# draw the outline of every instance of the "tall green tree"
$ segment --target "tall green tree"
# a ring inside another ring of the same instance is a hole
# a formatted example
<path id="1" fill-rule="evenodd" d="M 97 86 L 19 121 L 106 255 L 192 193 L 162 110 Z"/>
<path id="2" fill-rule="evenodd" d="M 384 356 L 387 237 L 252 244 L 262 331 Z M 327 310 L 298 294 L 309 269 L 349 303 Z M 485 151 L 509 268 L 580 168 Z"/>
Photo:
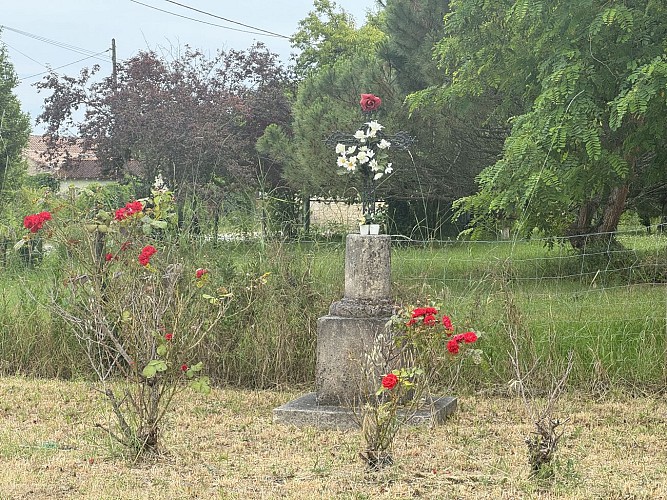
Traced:
<path id="1" fill-rule="evenodd" d="M 314 71 L 333 65 L 341 59 L 347 59 L 359 53 L 375 53 L 376 45 L 382 41 L 384 35 L 378 27 L 377 18 L 372 16 L 368 18 L 366 23 L 359 27 L 356 26 L 354 17 L 336 4 L 334 0 L 314 0 L 312 9 L 304 19 L 299 22 L 299 28 L 291 39 L 292 46 L 300 52 L 295 59 L 295 71 L 299 77 L 304 77 Z"/>
<path id="2" fill-rule="evenodd" d="M 485 103 L 469 101 L 460 106 L 448 108 L 437 105 L 437 101 L 428 97 L 423 99 L 423 105 L 403 117 L 403 123 L 416 138 L 414 153 L 415 164 L 410 176 L 401 180 L 401 185 L 412 188 L 396 194 L 402 210 L 410 221 L 429 227 L 436 227 L 451 217 L 450 206 L 452 201 L 475 192 L 475 176 L 486 166 L 497 159 L 508 128 L 489 114 L 489 108 Z M 408 94 L 443 85 L 449 81 L 432 56 L 434 46 L 445 34 L 444 17 L 449 11 L 449 2 L 440 0 L 386 0 L 383 21 L 383 29 L 387 35 L 386 42 L 379 47 L 379 57 L 393 69 L 398 92 L 404 97 Z"/>
<path id="3" fill-rule="evenodd" d="M 476 230 L 491 226 L 499 219 L 514 221 L 518 232 L 528 235 L 536 228 L 551 236 L 614 232 L 633 192 L 641 192 L 664 171 L 666 116 L 663 72 L 667 46 L 667 6 L 659 0 L 606 1 L 598 0 L 483 0 L 475 2 L 452 0 L 445 26 L 447 34 L 437 45 L 436 54 L 449 80 L 437 90 L 416 97 L 415 105 L 423 105 L 425 97 L 435 97 L 450 108 L 465 99 L 483 99 L 500 116 L 509 116 L 512 127 L 501 158 L 478 176 L 479 192 L 460 201 L 461 209 L 472 213 Z M 571 242 L 577 246 L 583 239 L 572 236 Z"/>
<path id="4" fill-rule="evenodd" d="M 19 100 L 14 93 L 18 80 L 7 54 L 5 46 L 0 43 L 0 201 L 5 199 L 4 193 L 16 187 L 26 169 L 26 164 L 22 157 L 22 153 L 27 143 L 30 131 L 30 121 L 28 115 L 21 111 Z"/>

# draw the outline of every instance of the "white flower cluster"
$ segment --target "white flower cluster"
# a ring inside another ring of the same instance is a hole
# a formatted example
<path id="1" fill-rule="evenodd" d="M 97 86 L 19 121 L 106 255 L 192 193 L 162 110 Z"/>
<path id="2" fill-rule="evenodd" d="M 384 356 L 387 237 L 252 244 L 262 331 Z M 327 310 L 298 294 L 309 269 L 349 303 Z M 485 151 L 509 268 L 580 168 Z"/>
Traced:
<path id="1" fill-rule="evenodd" d="M 373 180 L 377 180 L 393 171 L 392 163 L 387 162 L 388 157 L 386 150 L 391 147 L 391 143 L 383 138 L 379 137 L 378 132 L 384 128 L 383 126 L 376 121 L 372 121 L 365 124 L 366 128 L 355 131 L 354 138 L 358 141 L 359 145 L 346 146 L 340 143 L 337 144 L 335 150 L 338 155 L 337 166 L 343 168 L 342 173 L 352 173 L 366 166 L 368 167 L 373 176 Z"/>

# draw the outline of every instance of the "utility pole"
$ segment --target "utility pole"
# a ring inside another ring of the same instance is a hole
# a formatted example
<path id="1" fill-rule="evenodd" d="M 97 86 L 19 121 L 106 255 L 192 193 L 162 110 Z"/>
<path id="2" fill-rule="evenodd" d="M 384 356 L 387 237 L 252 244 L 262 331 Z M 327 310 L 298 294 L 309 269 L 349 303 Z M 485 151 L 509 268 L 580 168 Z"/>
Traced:
<path id="1" fill-rule="evenodd" d="M 116 51 L 116 47 L 115 38 L 112 38 L 111 44 L 112 60 L 112 76 L 114 87 L 114 92 L 117 88 L 117 66 Z"/>

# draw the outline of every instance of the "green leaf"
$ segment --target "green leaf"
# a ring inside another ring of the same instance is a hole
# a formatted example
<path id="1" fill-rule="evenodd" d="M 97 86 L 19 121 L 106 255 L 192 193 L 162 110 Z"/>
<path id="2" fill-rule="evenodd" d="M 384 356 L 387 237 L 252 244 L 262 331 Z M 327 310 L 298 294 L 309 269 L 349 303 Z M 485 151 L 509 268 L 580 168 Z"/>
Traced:
<path id="1" fill-rule="evenodd" d="M 214 305 L 219 303 L 219 301 L 217 298 L 210 295 L 204 294 L 201 296 L 212 304 L 214 304 Z"/>
<path id="2" fill-rule="evenodd" d="M 154 227 L 161 229 L 165 229 L 168 227 L 168 223 L 166 221 L 156 220 L 151 220 L 150 224 Z"/>
<path id="3" fill-rule="evenodd" d="M 146 235 L 150 235 L 152 231 L 152 227 L 150 223 L 148 224 L 143 224 L 142 227 L 142 232 Z"/>
<path id="4" fill-rule="evenodd" d="M 202 370 L 203 366 L 203 362 L 198 362 L 198 363 L 190 367 L 190 371 L 191 370 L 194 372 L 198 372 Z"/>
<path id="5" fill-rule="evenodd" d="M 167 346 L 164 344 L 160 345 L 159 345 L 157 349 L 157 354 L 160 356 L 165 356 L 167 352 Z"/>
<path id="6" fill-rule="evenodd" d="M 157 371 L 155 367 L 155 366 L 150 363 L 142 370 L 142 375 L 146 378 L 151 378 L 155 376 Z"/>
<path id="7" fill-rule="evenodd" d="M 148 364 L 153 364 L 158 372 L 162 372 L 167 370 L 167 365 L 165 361 L 161 360 L 153 360 Z"/>
<path id="8" fill-rule="evenodd" d="M 200 377 L 191 381 L 189 385 L 194 390 L 202 394 L 208 394 L 211 392 L 210 381 L 209 377 Z"/>
<path id="9" fill-rule="evenodd" d="M 162 360 L 151 360 L 146 367 L 142 370 L 142 374 L 147 378 L 151 378 L 156 375 L 157 372 L 163 372 L 167 370 L 167 364 Z"/>

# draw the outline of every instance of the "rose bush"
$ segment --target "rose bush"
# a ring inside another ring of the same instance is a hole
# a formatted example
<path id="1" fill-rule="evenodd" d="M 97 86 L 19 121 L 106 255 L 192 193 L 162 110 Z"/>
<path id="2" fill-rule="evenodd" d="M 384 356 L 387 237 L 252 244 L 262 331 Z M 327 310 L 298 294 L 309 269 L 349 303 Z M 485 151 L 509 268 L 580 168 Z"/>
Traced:
<path id="1" fill-rule="evenodd" d="M 203 393 L 210 392 L 210 380 L 203 374 L 203 364 L 194 359 L 198 347 L 222 319 L 228 304 L 229 295 L 222 296 L 217 289 L 201 290 L 207 284 L 198 279 L 194 268 L 188 269 L 172 250 L 177 244 L 176 217 L 172 194 L 167 188 L 153 189 L 149 198 L 129 202 L 116 210 L 78 211 L 75 203 L 62 202 L 61 212 L 70 214 L 68 220 L 60 219 L 53 229 L 54 243 L 62 247 L 68 255 L 63 272 L 68 278 L 53 288 L 57 289 L 51 308 L 72 327 L 86 352 L 115 418 L 115 426 L 106 429 L 110 436 L 129 448 L 134 456 L 158 450 L 161 425 L 177 393 L 187 387 Z"/>
<path id="2" fill-rule="evenodd" d="M 370 468 L 376 470 L 392 463 L 391 450 L 395 436 L 403 425 L 407 423 L 417 410 L 430 401 L 432 396 L 427 389 L 438 372 L 461 363 L 470 354 L 477 363 L 481 358 L 481 351 L 470 346 L 478 341 L 478 334 L 473 331 L 457 333 L 450 316 L 440 313 L 436 304 L 398 309 L 388 325 L 388 333 L 378 337 L 366 364 L 363 368 L 364 375 L 373 384 L 377 384 L 377 366 L 396 367 L 380 377 L 380 386 L 363 406 L 361 424 L 365 447 L 362 456 Z"/>

